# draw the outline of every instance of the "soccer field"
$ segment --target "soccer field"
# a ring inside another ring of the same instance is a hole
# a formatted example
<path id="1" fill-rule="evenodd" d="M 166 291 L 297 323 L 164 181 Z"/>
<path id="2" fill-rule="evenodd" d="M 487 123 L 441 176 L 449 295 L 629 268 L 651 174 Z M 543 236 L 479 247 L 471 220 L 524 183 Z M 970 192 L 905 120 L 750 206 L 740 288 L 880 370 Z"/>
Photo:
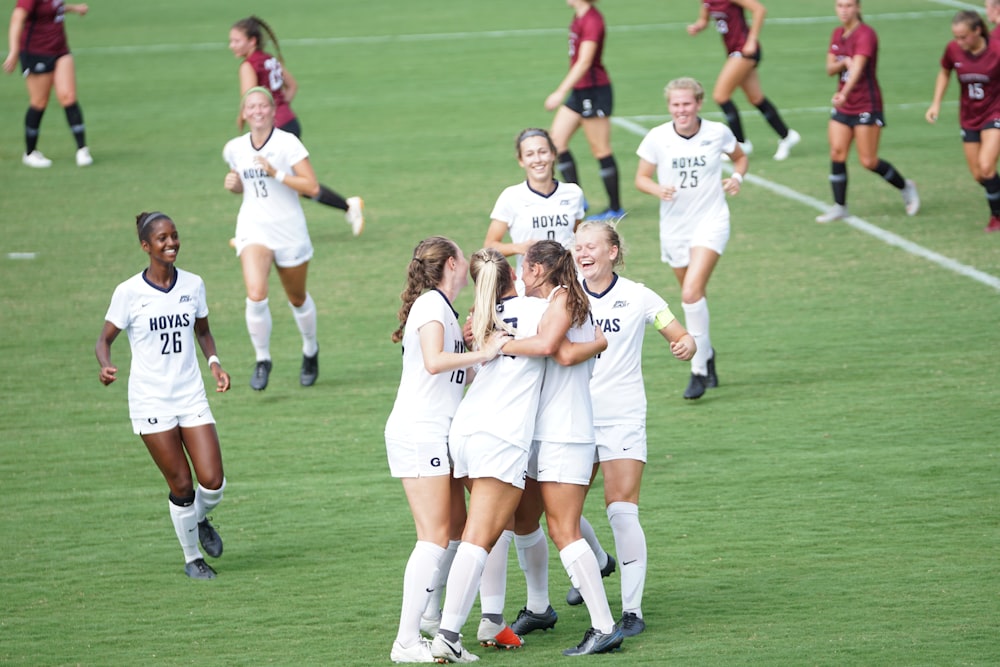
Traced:
<path id="1" fill-rule="evenodd" d="M 4 404 L 0 419 L 0 527 L 7 563 L 0 575 L 0 665 L 387 665 L 398 620 L 402 572 L 415 535 L 400 484 L 388 476 L 382 432 L 399 380 L 400 349 L 391 343 L 406 266 L 416 242 L 432 234 L 450 235 L 468 254 L 481 246 L 497 194 L 523 177 L 512 148 L 518 130 L 551 122 L 541 103 L 565 75 L 568 9 L 562 1 L 486 3 L 469 0 L 285 3 L 179 0 L 165 5 L 107 0 L 66 21 L 94 165 L 80 170 L 62 110 L 51 100 L 38 146 L 55 164 L 46 171 L 20 165 L 27 96 L 19 76 L 0 78 L 0 384 Z M 836 22 L 832 1 L 768 0 L 760 75 L 765 92 L 804 140 L 784 163 L 770 160 L 777 138 L 741 93 L 734 96 L 755 149 L 743 192 L 731 201 L 733 236 L 708 288 L 721 386 L 694 403 L 681 398 L 690 371 L 653 335 L 645 351 L 650 456 L 640 506 L 651 557 L 643 607 L 648 629 L 614 655 L 590 659 L 622 665 L 1000 665 L 1000 352 L 1000 234 L 987 235 L 984 190 L 968 175 L 959 138 L 954 80 L 936 126 L 924 121 L 954 11 L 980 4 L 924 0 L 867 0 L 863 15 L 880 35 L 879 73 L 887 108 L 881 153 L 921 188 L 922 210 L 907 218 L 898 193 L 849 157 L 851 222 L 817 226 L 813 219 L 830 201 L 826 124 L 835 81 L 824 74 L 825 51 Z M 214 582 L 189 581 L 168 515 L 166 485 L 127 419 L 128 340 L 120 336 L 112 351 L 121 379 L 108 388 L 98 383 L 93 347 L 115 285 L 147 266 L 135 237 L 135 214 L 159 208 L 174 217 L 183 243 L 177 265 L 204 277 L 219 354 L 235 385 L 227 395 L 209 395 L 222 443 L 228 486 L 213 521 L 226 543 Z M 320 379 L 310 390 L 299 387 L 300 339 L 276 278 L 272 282 L 274 372 L 265 393 L 248 389 L 254 356 L 245 330 L 241 269 L 229 246 L 240 201 L 223 189 L 222 145 L 236 134 L 237 62 L 226 48 L 230 24 L 254 12 L 273 25 L 300 91 L 294 103 L 319 181 L 367 202 L 368 226 L 356 240 L 338 211 L 305 203 L 315 251 L 308 282 L 319 311 Z M 634 190 L 635 150 L 644 131 L 668 119 L 661 90 L 669 79 L 689 74 L 711 88 L 724 57 L 718 34 L 686 35 L 697 1 L 602 0 L 610 31 L 604 57 L 615 87 L 614 143 L 627 215 L 620 229 L 629 249 L 623 275 L 647 283 L 680 312 L 680 291 L 658 254 L 657 201 Z M 551 595 L 560 623 L 513 653 L 472 648 L 489 665 L 540 665 L 579 641 L 589 621 L 585 608 L 564 605 L 567 578 L 553 547 L 550 560 Z M 572 145 L 591 206 L 605 207 L 597 169 L 581 133 Z M 599 476 L 585 511 L 610 549 Z M 509 622 L 524 603 L 523 579 L 512 556 L 506 612 Z M 613 613 L 620 615 L 619 576 L 605 579 Z M 463 632 L 473 638 L 478 606 Z M 704 116 L 722 118 L 709 100 Z"/>

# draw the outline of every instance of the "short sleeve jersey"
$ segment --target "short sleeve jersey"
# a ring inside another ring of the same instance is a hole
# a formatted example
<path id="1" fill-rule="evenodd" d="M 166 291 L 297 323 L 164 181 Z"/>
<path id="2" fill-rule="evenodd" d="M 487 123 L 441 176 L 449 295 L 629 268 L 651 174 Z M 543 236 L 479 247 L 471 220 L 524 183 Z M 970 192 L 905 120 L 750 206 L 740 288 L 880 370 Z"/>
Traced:
<path id="1" fill-rule="evenodd" d="M 231 169 L 237 172 L 243 185 L 243 200 L 238 214 L 236 233 L 238 237 L 250 238 L 272 249 L 293 247 L 309 243 L 309 238 L 305 217 L 297 191 L 270 176 L 253 161 L 257 155 L 264 156 L 273 167 L 288 174 L 294 173 L 292 166 L 308 157 L 308 152 L 296 136 L 276 128 L 260 148 L 253 146 L 250 133 L 231 140 L 224 146 L 223 157 Z"/>
<path id="2" fill-rule="evenodd" d="M 942 68 L 946 71 L 955 71 L 960 87 L 960 98 L 959 119 L 961 128 L 969 130 L 980 130 L 993 120 L 1000 118 L 1000 50 L 988 47 L 980 54 L 974 55 L 963 50 L 956 41 L 950 41 L 946 48 L 940 62 Z"/>
<path id="3" fill-rule="evenodd" d="M 119 329 L 127 332 L 132 354 L 128 386 L 130 417 L 134 419 L 184 415 L 203 405 L 207 400 L 198 362 L 194 332 L 195 320 L 208 315 L 204 282 L 196 275 L 176 268 L 175 281 L 169 289 L 164 290 L 147 282 L 144 271 L 118 285 L 114 292 L 105 319 Z"/>
<path id="4" fill-rule="evenodd" d="M 610 84 L 610 78 L 603 64 L 602 59 L 605 37 L 605 24 L 602 14 L 592 6 L 583 16 L 575 16 L 569 28 L 569 54 L 571 67 L 576 63 L 579 55 L 579 46 L 586 41 L 596 42 L 597 47 L 591 67 L 579 81 L 574 85 L 574 89 L 581 89 Z"/>
<path id="5" fill-rule="evenodd" d="M 722 154 L 735 151 L 736 139 L 729 127 L 723 123 L 701 119 L 698 132 L 691 137 L 685 138 L 677 133 L 672 121 L 653 128 L 640 143 L 636 153 L 640 158 L 655 165 L 658 184 L 675 186 L 676 191 L 672 201 L 660 201 L 660 219 L 661 235 L 676 235 L 691 231 L 703 220 L 729 220 L 729 210 L 722 184 Z"/>
<path id="6" fill-rule="evenodd" d="M 584 218 L 584 193 L 577 184 L 557 182 L 555 191 L 546 196 L 530 188 L 525 181 L 505 189 L 498 198 L 491 214 L 491 220 L 498 220 L 506 223 L 513 243 L 521 243 L 531 240 L 554 240 L 569 248 L 575 242 L 574 229 L 576 222 Z M 517 274 L 521 274 L 523 255 L 517 255 Z"/>
<path id="7" fill-rule="evenodd" d="M 440 323 L 444 330 L 442 352 L 462 353 L 466 351 L 458 315 L 445 295 L 436 289 L 424 293 L 415 300 L 406 319 L 402 343 L 403 368 L 396 399 L 385 428 L 386 437 L 412 442 L 429 443 L 445 442 L 454 415 L 462 398 L 465 386 L 466 370 L 461 369 L 431 375 L 425 368 L 419 333 L 422 327 L 433 322 Z"/>
<path id="8" fill-rule="evenodd" d="M 281 128 L 295 119 L 295 115 L 283 93 L 284 78 L 282 65 L 278 58 L 261 50 L 256 50 L 245 60 L 252 66 L 257 78 L 257 85 L 267 88 L 271 92 L 275 106 L 275 126 Z"/>
<path id="9" fill-rule="evenodd" d="M 28 14 L 24 29 L 21 35 L 20 48 L 21 52 L 39 55 L 62 55 L 68 53 L 69 49 L 64 27 L 64 18 L 65 4 L 63 0 L 17 0 L 16 7 L 25 10 Z"/>
<path id="10" fill-rule="evenodd" d="M 531 446 L 545 365 L 545 358 L 501 355 L 487 363 L 477 373 L 457 411 L 451 429 L 452 434 L 466 436 L 476 433 L 486 433 L 526 450 Z M 503 301 L 498 306 L 501 318 L 516 328 L 516 339 L 534 336 L 548 302 L 534 297 L 517 296 Z"/>
<path id="11" fill-rule="evenodd" d="M 859 23 L 849 36 L 844 37 L 844 26 L 837 27 L 832 34 L 829 50 L 838 60 L 859 55 L 868 58 L 860 79 L 851 90 L 844 104 L 835 110 L 846 115 L 856 115 L 883 111 L 882 97 L 876 74 L 877 67 L 878 39 L 875 30 L 864 23 Z M 841 91 L 849 73 L 845 70 L 839 78 L 837 91 Z"/>
<path id="12" fill-rule="evenodd" d="M 727 53 L 740 52 L 745 44 L 749 34 L 749 27 L 746 21 L 744 11 L 742 7 L 728 0 L 706 0 L 702 3 L 709 12 L 710 19 L 715 21 L 716 29 L 721 36 Z"/>
<path id="13" fill-rule="evenodd" d="M 597 357 L 590 385 L 595 425 L 600 426 L 622 424 L 645 425 L 647 404 L 642 373 L 641 356 L 646 325 L 653 323 L 659 313 L 668 308 L 666 302 L 649 288 L 616 274 L 610 287 L 601 294 L 593 293 L 584 285 L 590 299 L 593 315 L 608 341 L 608 348 Z"/>

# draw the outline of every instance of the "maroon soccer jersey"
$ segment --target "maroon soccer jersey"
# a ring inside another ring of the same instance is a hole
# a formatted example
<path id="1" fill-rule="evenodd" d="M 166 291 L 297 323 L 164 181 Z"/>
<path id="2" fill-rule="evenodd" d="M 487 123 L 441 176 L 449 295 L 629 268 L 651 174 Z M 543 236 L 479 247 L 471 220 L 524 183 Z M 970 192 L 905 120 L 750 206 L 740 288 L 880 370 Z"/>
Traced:
<path id="1" fill-rule="evenodd" d="M 858 115 L 867 112 L 871 113 L 883 111 L 882 97 L 876 74 L 878 46 L 878 39 L 875 31 L 865 23 L 860 23 L 848 36 L 844 38 L 844 26 L 834 29 L 828 51 L 839 59 L 865 55 L 868 59 L 859 80 L 851 90 L 844 104 L 836 109 L 840 113 L 848 115 Z M 838 82 L 838 91 L 842 89 L 849 72 L 846 69 L 841 75 Z"/>
<path id="2" fill-rule="evenodd" d="M 64 0 L 17 0 L 16 6 L 25 10 L 28 14 L 21 38 L 20 49 L 22 53 L 28 53 L 36 55 L 62 55 L 68 53 L 69 49 L 64 28 Z"/>
<path id="3" fill-rule="evenodd" d="M 583 16 L 575 17 L 570 26 L 569 33 L 569 45 L 570 67 L 577 62 L 579 51 L 579 45 L 585 41 L 594 41 L 597 45 L 592 65 L 586 74 L 574 85 L 574 89 L 579 89 L 610 84 L 610 80 L 602 62 L 602 57 L 605 35 L 605 25 L 603 17 L 596 8 L 592 7 Z"/>
<path id="4" fill-rule="evenodd" d="M 981 130 L 988 122 L 1000 117 L 1000 51 L 987 47 L 981 54 L 973 55 L 963 50 L 956 41 L 951 41 L 947 46 L 940 62 L 942 69 L 949 71 L 954 70 L 961 89 L 960 96 L 959 118 L 961 128 L 969 130 Z"/>
<path id="5" fill-rule="evenodd" d="M 257 78 L 258 85 L 266 88 L 271 91 L 274 100 L 276 112 L 275 121 L 275 126 L 280 128 L 295 119 L 295 115 L 285 98 L 283 91 L 284 80 L 282 67 L 280 61 L 275 57 L 259 49 L 251 54 L 246 60 L 253 68 Z"/>
<path id="6" fill-rule="evenodd" d="M 742 51 L 749 34 L 749 28 L 745 19 L 744 8 L 728 0 L 707 0 L 702 3 L 708 11 L 711 20 L 715 21 L 716 27 L 722 38 L 727 54 Z"/>

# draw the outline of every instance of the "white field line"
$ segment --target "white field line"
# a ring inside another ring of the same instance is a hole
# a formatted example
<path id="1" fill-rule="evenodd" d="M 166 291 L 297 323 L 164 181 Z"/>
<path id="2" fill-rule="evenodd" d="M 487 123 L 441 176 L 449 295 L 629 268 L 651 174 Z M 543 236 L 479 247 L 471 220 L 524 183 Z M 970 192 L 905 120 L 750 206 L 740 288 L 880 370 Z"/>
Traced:
<path id="1" fill-rule="evenodd" d="M 1000 291 L 1000 278 L 991 275 L 930 250 L 875 225 L 861 218 L 851 215 L 843 222 L 858 230 L 874 237 L 889 245 L 897 247 L 911 254 L 925 259 L 935 264 Z M 821 212 L 828 210 L 829 204 L 799 192 L 788 187 L 748 173 L 744 180 L 766 189 L 780 196 L 797 202 Z M 630 119 L 617 117 L 611 119 L 615 125 L 641 137 L 645 136 L 649 129 Z"/>

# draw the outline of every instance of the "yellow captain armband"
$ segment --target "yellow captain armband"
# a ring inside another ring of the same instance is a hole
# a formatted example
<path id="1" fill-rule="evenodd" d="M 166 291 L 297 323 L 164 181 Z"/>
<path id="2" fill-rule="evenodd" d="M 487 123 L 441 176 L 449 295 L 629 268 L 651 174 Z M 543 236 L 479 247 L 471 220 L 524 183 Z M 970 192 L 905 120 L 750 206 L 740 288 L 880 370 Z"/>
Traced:
<path id="1" fill-rule="evenodd" d="M 654 325 L 658 331 L 666 327 L 677 318 L 675 317 L 668 307 L 658 313 L 654 321 Z"/>

